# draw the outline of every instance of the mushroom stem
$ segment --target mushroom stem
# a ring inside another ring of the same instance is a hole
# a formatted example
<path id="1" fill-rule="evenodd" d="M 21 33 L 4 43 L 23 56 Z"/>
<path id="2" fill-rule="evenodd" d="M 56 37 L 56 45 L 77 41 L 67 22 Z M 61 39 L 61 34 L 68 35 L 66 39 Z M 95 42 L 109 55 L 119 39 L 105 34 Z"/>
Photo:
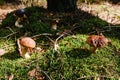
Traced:
<path id="1" fill-rule="evenodd" d="M 28 52 L 26 52 L 24 56 L 26 59 L 29 58 L 30 58 L 30 53 Z"/>
<path id="2" fill-rule="evenodd" d="M 28 48 L 28 52 L 33 52 L 32 48 Z"/>
<path id="3" fill-rule="evenodd" d="M 29 58 L 25 56 L 28 56 L 28 51 L 26 47 L 21 46 L 21 52 L 22 50 L 21 56 L 25 58 Z"/>
<path id="4" fill-rule="evenodd" d="M 20 20 L 20 19 L 19 17 L 15 23 L 15 26 L 21 28 L 24 26 L 19 24 Z"/>
<path id="5" fill-rule="evenodd" d="M 21 50 L 21 47 L 19 39 L 17 39 L 18 50 L 21 56 L 22 53 Z"/>
<path id="6" fill-rule="evenodd" d="M 97 49 L 97 47 L 91 47 L 90 50 L 92 53 L 95 53 Z"/>

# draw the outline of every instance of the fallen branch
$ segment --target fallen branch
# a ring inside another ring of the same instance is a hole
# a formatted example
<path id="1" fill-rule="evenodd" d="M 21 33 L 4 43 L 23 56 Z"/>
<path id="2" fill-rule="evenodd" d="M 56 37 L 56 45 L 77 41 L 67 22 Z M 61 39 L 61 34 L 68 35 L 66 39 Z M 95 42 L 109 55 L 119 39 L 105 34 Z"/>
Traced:
<path id="1" fill-rule="evenodd" d="M 58 40 L 66 34 L 61 34 L 55 41 L 50 38 L 51 37 L 46 36 L 54 45 L 54 51 L 57 51 L 58 52 L 59 45 L 58 44 Z"/>
<path id="2" fill-rule="evenodd" d="M 41 70 L 39 71 L 43 73 L 47 76 L 47 78 L 50 80 L 52 80 L 45 71 Z"/>
<path id="3" fill-rule="evenodd" d="M 13 28 L 7 27 L 13 34 L 15 32 L 11 29 Z"/>
<path id="4" fill-rule="evenodd" d="M 54 43 L 54 39 L 53 41 L 50 37 L 46 36 L 46 38 L 47 38 L 53 43 Z"/>
<path id="5" fill-rule="evenodd" d="M 65 35 L 66 34 L 61 34 L 55 41 L 55 43 L 57 43 L 59 39 Z"/>
<path id="6" fill-rule="evenodd" d="M 52 34 L 48 33 L 41 33 L 43 34 L 38 34 L 31 37 L 32 38 L 38 37 L 41 36 L 52 36 Z"/>
<path id="7" fill-rule="evenodd" d="M 0 37 L 1 38 L 7 38 L 19 32 L 14 32 L 6 36 L 2 37 Z"/>
<path id="8" fill-rule="evenodd" d="M 59 45 L 58 44 L 58 40 L 66 34 L 62 34 L 55 40 L 54 45 L 54 50 L 58 52 Z"/>
<path id="9" fill-rule="evenodd" d="M 15 32 L 11 29 L 13 28 L 7 27 L 12 33 L 6 36 L 0 38 L 6 38 L 11 36 L 19 32 Z"/>

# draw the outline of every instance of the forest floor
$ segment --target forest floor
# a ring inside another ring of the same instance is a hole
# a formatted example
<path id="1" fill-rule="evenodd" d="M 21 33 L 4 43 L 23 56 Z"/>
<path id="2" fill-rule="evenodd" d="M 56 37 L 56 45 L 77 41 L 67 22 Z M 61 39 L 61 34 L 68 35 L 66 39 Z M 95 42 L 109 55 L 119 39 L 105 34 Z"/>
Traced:
<path id="1" fill-rule="evenodd" d="M 120 24 L 120 5 L 118 4 L 111 4 L 107 2 L 105 2 L 98 4 L 91 4 L 79 3 L 78 1 L 78 9 L 80 9 L 91 14 L 95 16 L 97 16 L 101 19 L 107 21 L 105 22 L 111 23 L 117 25 L 115 24 Z M 6 3 L 8 4 L 4 4 L 0 6 L 0 24 L 5 17 L 6 17 L 7 13 L 9 13 L 17 9 L 21 8 L 25 8 L 25 6 L 20 4 L 21 5 L 17 5 L 10 3 Z M 44 6 L 43 4 L 42 6 Z"/>
<path id="2" fill-rule="evenodd" d="M 10 12 L 20 8 L 24 8 L 26 6 L 11 4 L 9 4 L 11 3 L 0 6 L 0 17 L 1 23 L 3 19 L 3 23 L 0 26 L 1 27 L 0 32 L 0 49 L 3 49 L 7 52 L 2 56 L 0 56 L 0 80 L 8 80 L 6 79 L 13 80 L 26 80 L 38 80 L 41 78 L 46 78 L 41 80 L 86 80 L 84 79 L 91 80 L 119 80 L 120 78 L 120 35 L 119 37 L 120 31 L 120 27 L 108 29 L 109 24 L 112 25 L 117 26 L 117 24 L 120 24 L 120 6 L 118 5 L 113 5 L 108 3 L 94 4 L 89 4 L 79 3 L 78 5 L 78 9 L 82 9 L 81 10 L 75 13 L 67 14 L 58 14 L 60 13 L 54 14 L 50 14 L 39 7 L 36 7 L 28 8 L 31 12 L 31 16 L 28 17 L 29 23 L 23 23 L 24 27 L 22 28 L 17 28 L 14 23 L 15 23 L 16 19 L 13 15 L 13 13 L 9 14 L 6 18 L 7 13 L 11 13 Z M 51 36 L 44 35 L 42 36 L 38 36 L 34 38 L 36 43 L 36 51 L 38 48 L 38 51 L 37 51 L 32 54 L 30 59 L 25 59 L 20 56 L 17 45 L 17 39 L 24 36 L 28 36 L 32 38 L 34 36 L 42 34 L 43 33 L 48 33 L 53 35 Z M 86 42 L 86 38 L 87 39 L 89 35 L 94 34 L 95 36 L 98 27 L 99 31 L 111 41 L 113 45 L 107 45 L 103 48 L 99 49 L 95 52 L 97 54 L 93 54 L 89 51 L 90 47 Z M 57 30 L 54 30 L 50 28 L 54 25 L 51 24 L 54 19 L 60 19 L 59 23 L 57 24 L 58 28 Z"/>
<path id="3" fill-rule="evenodd" d="M 83 4 L 79 4 L 78 7 L 79 8 L 84 11 L 89 13 L 95 16 L 97 16 L 101 19 L 109 23 L 116 25 L 116 24 L 120 24 L 120 5 L 111 4 L 107 2 L 102 2 L 104 3 L 96 4 L 87 4 L 89 5 Z"/>

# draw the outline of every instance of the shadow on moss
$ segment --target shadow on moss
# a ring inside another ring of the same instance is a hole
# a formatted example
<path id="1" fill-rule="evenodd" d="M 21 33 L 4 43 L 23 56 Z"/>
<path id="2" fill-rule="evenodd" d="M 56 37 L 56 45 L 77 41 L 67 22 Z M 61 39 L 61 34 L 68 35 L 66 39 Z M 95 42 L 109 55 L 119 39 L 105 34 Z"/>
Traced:
<path id="1" fill-rule="evenodd" d="M 82 49 L 77 48 L 73 49 L 67 52 L 66 53 L 67 56 L 72 58 L 79 59 L 86 58 L 90 56 L 91 54 L 92 53 L 88 50 L 86 49 Z"/>
<path id="2" fill-rule="evenodd" d="M 18 51 L 13 51 L 15 52 L 7 53 L 1 57 L 11 60 L 14 60 L 20 58 L 20 53 L 19 55 Z"/>

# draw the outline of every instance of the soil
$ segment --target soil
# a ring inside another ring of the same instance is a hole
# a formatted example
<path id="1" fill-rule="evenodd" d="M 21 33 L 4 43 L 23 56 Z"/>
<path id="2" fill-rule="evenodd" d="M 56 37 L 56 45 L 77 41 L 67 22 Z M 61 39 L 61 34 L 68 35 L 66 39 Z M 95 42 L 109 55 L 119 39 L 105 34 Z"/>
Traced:
<path id="1" fill-rule="evenodd" d="M 2 5 L 0 5 L 0 24 L 4 18 L 5 18 L 7 14 L 15 10 L 20 8 L 24 8 L 26 6 L 20 5 L 15 5 L 15 2 L 14 4 L 12 3 L 6 3 Z"/>
<path id="2" fill-rule="evenodd" d="M 83 4 L 78 4 L 78 8 L 93 15 L 98 17 L 103 20 L 107 22 L 115 25 L 120 24 L 120 5 L 118 4 L 111 4 L 107 2 L 102 2 L 104 3 L 96 4 L 87 4 L 89 5 Z"/>

